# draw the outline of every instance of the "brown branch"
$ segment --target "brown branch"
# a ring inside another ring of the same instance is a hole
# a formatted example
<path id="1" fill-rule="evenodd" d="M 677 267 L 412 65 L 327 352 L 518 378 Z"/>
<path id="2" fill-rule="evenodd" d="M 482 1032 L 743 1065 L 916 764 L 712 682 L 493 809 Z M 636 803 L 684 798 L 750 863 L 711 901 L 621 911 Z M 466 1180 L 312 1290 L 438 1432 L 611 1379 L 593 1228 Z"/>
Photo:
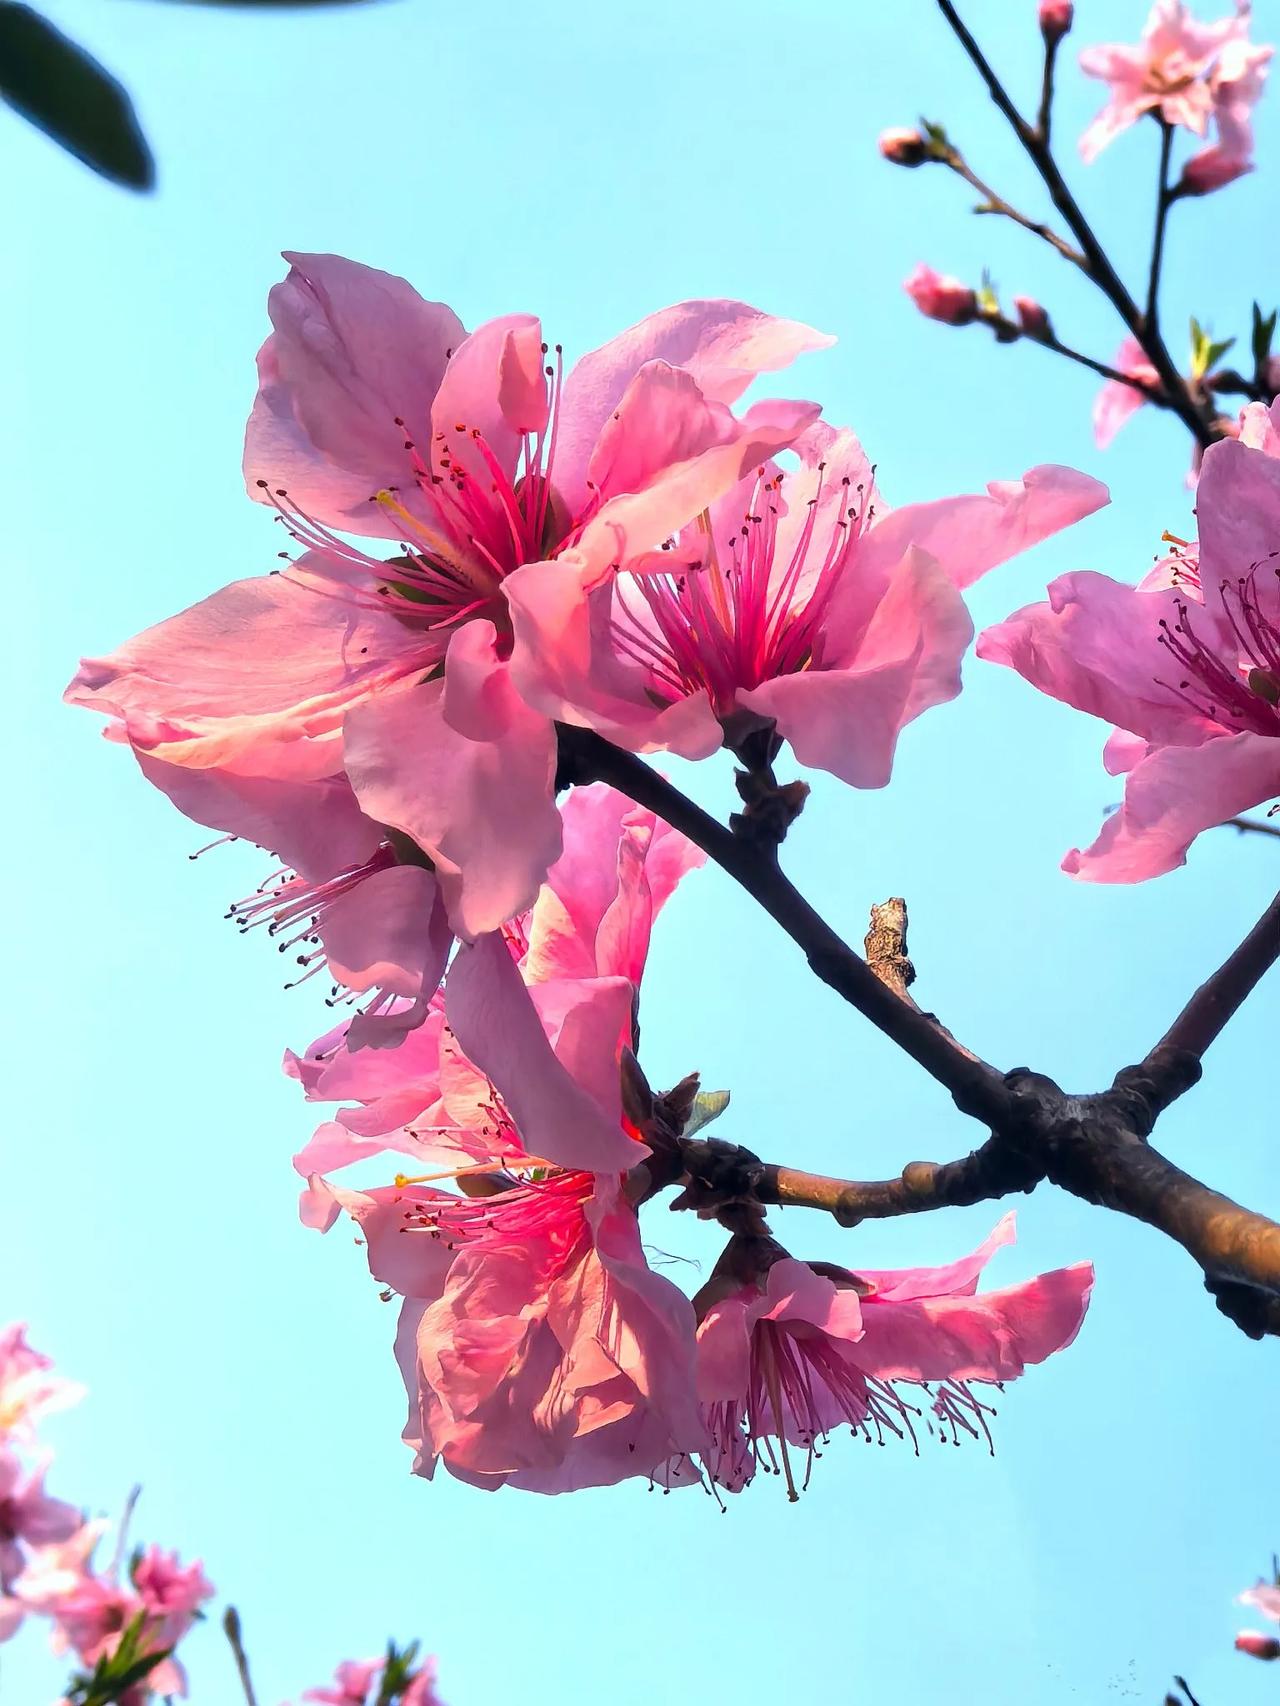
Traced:
<path id="1" fill-rule="evenodd" d="M 228 1605 L 223 1617 L 223 1628 L 231 1647 L 239 1679 L 247 1706 L 257 1706 L 257 1699 L 251 1680 L 247 1656 L 243 1644 L 239 1614 L 234 1606 Z"/>
<path id="2" fill-rule="evenodd" d="M 1009 1098 L 1001 1073 L 957 1044 L 932 1016 L 901 1000 L 824 920 L 783 874 L 771 849 L 762 849 L 755 841 L 737 835 L 702 810 L 636 756 L 614 746 L 591 731 L 560 725 L 560 783 L 605 781 L 683 832 L 742 886 L 804 951 L 811 969 L 947 1089 L 961 1110 L 991 1123 L 1008 1111 Z"/>
<path id="3" fill-rule="evenodd" d="M 949 143 L 944 150 L 939 150 L 936 157 L 976 190 L 984 199 L 975 212 L 1005 217 L 1048 243 L 1065 260 L 1087 272 L 1087 264 L 1084 256 L 1043 221 L 1038 221 L 1023 213 L 1010 203 L 975 173 L 958 149 Z"/>
<path id="4" fill-rule="evenodd" d="M 994 334 L 998 343 L 1006 344 L 1024 340 L 1034 343 L 1079 365 L 1112 382 L 1122 384 L 1142 393 L 1147 402 L 1161 409 L 1173 409 L 1173 405 L 1163 391 L 1144 380 L 1085 354 L 1062 342 L 1049 326 L 1036 331 L 1017 323 L 995 310 L 980 311 L 973 324 L 987 326 Z"/>
<path id="5" fill-rule="evenodd" d="M 1170 406 L 1204 449 L 1221 436 L 1177 369 L 1157 329 L 1147 325 L 1144 316 L 1115 269 L 1067 185 L 1044 136 L 1021 116 L 975 39 L 961 19 L 952 0 L 937 0 L 940 11 L 987 87 L 988 93 L 1027 153 L 1082 254 L 1088 276 L 1111 303 L 1128 330 L 1141 345 L 1153 365 L 1170 400 Z"/>
<path id="6" fill-rule="evenodd" d="M 1259 981 L 1280 956 L 1280 895 L 1276 896 L 1252 930 L 1217 970 L 1198 989 L 1143 1064 L 1148 1067 L 1159 1053 L 1179 1052 L 1198 1061 Z"/>
<path id="7" fill-rule="evenodd" d="M 1160 115 L 1161 140 L 1158 178 L 1156 219 L 1152 244 L 1144 322 L 1148 335 L 1158 337 L 1158 298 L 1168 215 L 1172 200 L 1168 180 L 1174 127 Z"/>
<path id="8" fill-rule="evenodd" d="M 958 1107 L 991 1125 L 991 1137 L 969 1156 L 948 1164 L 912 1163 L 897 1180 L 861 1183 L 770 1165 L 730 1142 L 679 1138 L 644 1165 L 643 1196 L 678 1181 L 684 1187 L 674 1206 L 721 1219 L 736 1210 L 749 1214 L 770 1203 L 821 1208 L 847 1223 L 1026 1192 L 1043 1178 L 1086 1200 L 1142 1220 L 1182 1245 L 1199 1264 L 1220 1308 L 1251 1336 L 1280 1332 L 1280 1226 L 1202 1184 L 1151 1148 L 1147 1140 L 1161 1111 L 1200 1077 L 1200 1056 L 1280 951 L 1280 897 L 1142 1062 L 1121 1072 L 1106 1093 L 1070 1096 L 1049 1078 L 1023 1068 L 1004 1075 L 969 1052 L 906 995 L 906 908 L 897 898 L 874 910 L 868 964 L 837 936 L 782 873 L 772 848 L 731 832 L 635 756 L 587 731 L 560 726 L 559 784 L 606 781 L 687 835 L 759 902 L 805 952 L 812 970 L 950 1091 Z"/>
<path id="9" fill-rule="evenodd" d="M 1219 827 L 1232 827 L 1242 833 L 1254 833 L 1280 838 L 1280 826 L 1266 821 L 1251 819 L 1244 816 L 1237 816 L 1224 821 Z"/>

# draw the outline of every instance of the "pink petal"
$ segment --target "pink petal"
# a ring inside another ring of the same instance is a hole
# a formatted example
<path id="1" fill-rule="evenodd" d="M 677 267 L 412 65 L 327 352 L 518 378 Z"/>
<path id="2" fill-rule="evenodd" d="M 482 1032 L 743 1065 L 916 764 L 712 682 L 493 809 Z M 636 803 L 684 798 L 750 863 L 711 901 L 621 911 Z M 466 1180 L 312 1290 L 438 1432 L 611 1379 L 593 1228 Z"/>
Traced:
<path id="1" fill-rule="evenodd" d="M 531 907 L 547 869 L 561 851 L 561 825 L 553 794 L 557 744 L 551 722 L 524 707 L 510 685 L 508 665 L 493 663 L 493 697 L 501 701 L 507 730 L 501 739 L 473 742 L 450 727 L 443 714 L 441 683 L 429 683 L 384 694 L 352 712 L 345 725 L 346 767 L 362 806 L 370 815 L 409 836 L 433 861 L 452 925 L 461 935 L 474 936 L 494 928 Z"/>
<path id="2" fill-rule="evenodd" d="M 439 984 L 453 939 L 439 903 L 437 884 L 433 874 L 417 866 L 401 865 L 365 877 L 352 891 L 324 909 L 319 928 L 330 968 L 337 981 L 358 993 L 379 987 L 392 994 L 412 999 L 431 994 Z"/>
<path id="3" fill-rule="evenodd" d="M 1133 882 L 1161 875 L 1183 864 L 1189 846 L 1199 833 L 1280 795 L 1280 738 L 1247 732 L 1210 739 L 1197 746 L 1168 746 L 1155 749 L 1129 772 L 1122 808 L 1107 819 L 1093 845 L 1085 850 L 1072 849 L 1063 860 L 1062 869 L 1086 881 Z"/>
<path id="4" fill-rule="evenodd" d="M 1042 691 L 1147 740 L 1199 741 L 1214 736 L 1220 729 L 1175 693 L 1178 666 L 1160 643 L 1160 620 L 1175 621 L 1181 593 L 1171 589 L 1143 591 L 1087 570 L 1056 579 L 1049 587 L 1049 602 L 1031 605 L 982 633 L 976 650 L 979 657 L 1014 669 Z"/>
<path id="5" fill-rule="evenodd" d="M 432 408 L 433 463 L 438 463 L 444 448 L 452 460 L 489 485 L 493 477 L 473 435 L 478 433 L 506 475 L 514 473 L 523 435 L 541 432 L 547 419 L 547 398 L 541 328 L 536 316 L 514 313 L 486 322 L 462 342 L 452 355 Z"/>
<path id="6" fill-rule="evenodd" d="M 1041 464 L 1028 470 L 1020 480 L 989 482 L 985 494 L 969 494 L 899 508 L 873 526 L 863 542 L 858 561 L 858 575 L 876 581 L 880 565 L 893 565 L 912 544 L 932 555 L 957 587 L 965 588 L 989 570 L 1103 507 L 1110 499 L 1104 484 L 1072 468 Z"/>
<path id="7" fill-rule="evenodd" d="M 360 609 L 346 601 L 319 559 L 311 554 L 283 573 L 234 582 L 193 607 L 143 632 L 107 658 L 85 659 L 65 695 L 66 700 L 120 718 L 126 738 L 158 760 L 196 768 L 221 767 L 243 775 L 301 780 L 334 774 L 341 766 L 341 727 L 344 713 L 377 687 L 402 675 L 422 652 L 422 636 L 380 608 Z"/>
<path id="8" fill-rule="evenodd" d="M 594 447 L 636 373 L 647 363 L 656 361 L 687 370 L 707 399 L 729 405 L 738 398 L 759 372 L 785 367 L 803 351 L 827 347 L 835 340 L 795 321 L 774 318 L 738 301 L 687 301 L 654 314 L 580 359 L 566 378 L 554 471 L 555 482 L 575 510 L 586 497 L 586 470 Z"/>
<path id="9" fill-rule="evenodd" d="M 595 991 L 565 1045 L 566 1061 L 558 1060 L 502 937 L 492 934 L 460 949 L 450 973 L 447 997 L 449 1023 L 463 1052 L 493 1083 L 505 1101 L 529 1153 L 563 1166 L 600 1172 L 625 1171 L 648 1152 L 623 1132 L 619 1122 L 616 1040 L 629 1007 L 630 992 L 623 980 L 608 980 Z M 593 1048 L 599 1052 L 587 1075 L 591 1088 L 602 1094 L 608 1074 L 608 1102 L 597 1100 L 572 1076 L 575 1065 L 581 1071 Z"/>
<path id="10" fill-rule="evenodd" d="M 739 704 L 775 721 L 800 763 L 827 770 L 856 787 L 879 788 L 888 782 L 899 731 L 928 707 L 954 697 L 960 691 L 960 661 L 973 633 L 971 619 L 959 593 L 937 564 L 922 552 L 910 548 L 894 575 L 850 668 L 812 669 L 780 677 L 737 695 Z"/>
<path id="11" fill-rule="evenodd" d="M 397 524 L 368 499 L 388 484 L 413 489 L 405 437 L 429 445 L 432 401 L 444 375 L 449 348 L 457 348 L 466 336 L 459 320 L 447 306 L 423 300 L 404 279 L 336 256 L 286 253 L 292 271 L 269 295 L 273 331 L 259 353 L 259 391 L 246 432 L 245 475 L 251 497 L 262 498 L 256 480 L 287 489 L 294 504 L 328 525 L 398 538 Z"/>
<path id="12" fill-rule="evenodd" d="M 998 1249 L 1016 1242 L 1016 1215 L 1011 1212 L 1004 1215 L 981 1245 L 973 1252 L 955 1262 L 938 1267 L 885 1271 L 858 1269 L 859 1276 L 875 1286 L 877 1300 L 899 1302 L 954 1295 L 972 1295 L 976 1290 L 979 1278 Z"/>
<path id="13" fill-rule="evenodd" d="M 330 776 L 302 782 L 241 776 L 219 770 L 193 769 L 163 762 L 141 751 L 136 754 L 142 773 L 192 820 L 270 850 L 280 861 L 311 881 L 322 881 L 343 870 L 359 866 L 372 856 L 382 840 L 382 830 L 362 813 L 345 776 Z"/>
<path id="14" fill-rule="evenodd" d="M 1000 1381 L 1011 1380 L 1073 1342 L 1085 1315 L 1094 1279 L 1092 1264 L 1080 1263 L 1005 1289 L 975 1296 L 920 1299 L 909 1302 L 883 1302 L 873 1296 L 863 1302 L 865 1333 L 856 1350 L 857 1365 L 880 1379 L 918 1381 L 963 1380 Z"/>

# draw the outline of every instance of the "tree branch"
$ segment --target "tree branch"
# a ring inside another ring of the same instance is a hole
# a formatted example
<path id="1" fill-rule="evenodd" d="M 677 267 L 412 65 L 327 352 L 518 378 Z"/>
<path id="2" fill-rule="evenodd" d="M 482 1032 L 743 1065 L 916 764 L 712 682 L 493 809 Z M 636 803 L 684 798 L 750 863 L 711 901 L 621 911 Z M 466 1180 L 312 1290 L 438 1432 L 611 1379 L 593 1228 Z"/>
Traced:
<path id="1" fill-rule="evenodd" d="M 1158 331 L 1148 327 L 1139 308 L 1116 271 L 1063 178 L 1045 138 L 1021 116 L 976 41 L 959 16 L 952 0 L 937 0 L 940 11 L 983 80 L 995 105 L 1009 124 L 1037 170 L 1063 220 L 1080 248 L 1088 276 L 1110 301 L 1130 333 L 1140 343 L 1159 376 L 1172 408 L 1202 448 L 1206 448 L 1220 436 L 1178 371 Z"/>
<path id="2" fill-rule="evenodd" d="M 979 193 L 984 199 L 975 212 L 1005 217 L 1048 243 L 1065 260 L 1087 272 L 1085 257 L 1043 221 L 1037 221 L 1017 209 L 976 174 L 960 152 L 949 143 L 941 156 L 942 161 Z"/>
<path id="3" fill-rule="evenodd" d="M 992 1123 L 1008 1110 L 1009 1098 L 1000 1072 L 961 1047 L 933 1018 L 898 998 L 807 902 L 781 870 L 772 851 L 734 833 L 707 814 L 642 761 L 587 730 L 559 725 L 561 782 L 605 781 L 656 813 L 698 845 L 762 906 L 804 952 L 813 971 L 945 1087 L 963 1112 Z"/>
<path id="4" fill-rule="evenodd" d="M 1161 138 L 1155 227 L 1153 238 L 1144 321 L 1147 332 L 1152 337 L 1158 336 L 1158 297 L 1168 214 L 1172 201 L 1169 190 L 1168 178 L 1174 128 L 1161 116 L 1158 121 L 1161 128 Z"/>
<path id="5" fill-rule="evenodd" d="M 1143 1064 L 1148 1067 L 1161 1051 L 1178 1051 L 1198 1061 L 1263 976 L 1280 956 L 1280 895 L 1276 896 L 1251 931 L 1220 967 L 1198 989 Z"/>

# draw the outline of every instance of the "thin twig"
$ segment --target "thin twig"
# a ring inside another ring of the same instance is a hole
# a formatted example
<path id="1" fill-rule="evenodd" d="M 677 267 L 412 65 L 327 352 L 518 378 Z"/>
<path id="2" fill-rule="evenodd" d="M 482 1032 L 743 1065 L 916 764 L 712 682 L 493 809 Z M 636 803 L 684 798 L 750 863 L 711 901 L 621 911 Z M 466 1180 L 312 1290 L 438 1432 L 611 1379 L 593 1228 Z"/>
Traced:
<path id="1" fill-rule="evenodd" d="M 1173 126 L 1162 116 L 1158 120 L 1161 130 L 1161 139 L 1158 177 L 1156 216 L 1151 255 L 1144 322 L 1147 333 L 1153 337 L 1158 336 L 1158 299 L 1166 229 L 1171 200 L 1168 181 L 1173 135 Z"/>
<path id="2" fill-rule="evenodd" d="M 1274 837 L 1280 837 L 1280 825 L 1268 821 L 1253 819 L 1243 816 L 1237 816 L 1224 821 L 1219 827 L 1232 827 L 1241 833 L 1254 833 Z"/>
<path id="3" fill-rule="evenodd" d="M 252 1684 L 247 1656 L 243 1644 L 239 1614 L 234 1606 L 230 1605 L 225 1610 L 222 1622 L 223 1628 L 231 1647 L 238 1675 L 247 1706 L 258 1706 L 256 1695 Z"/>
<path id="4" fill-rule="evenodd" d="M 991 97 L 1034 164 L 1054 203 L 1084 256 L 1087 274 L 1113 305 L 1127 329 L 1142 346 L 1157 373 L 1173 409 L 1203 449 L 1221 436 L 1207 418 L 1170 356 L 1158 332 L 1148 331 L 1141 313 L 1071 193 L 1044 138 L 1021 116 L 978 44 L 957 13 L 953 0 L 937 0 L 939 9 L 984 82 Z"/>
<path id="5" fill-rule="evenodd" d="M 1090 370 L 1099 376 L 1139 391 L 1147 402 L 1159 408 L 1170 409 L 1173 405 L 1163 391 L 1147 381 L 1085 354 L 1062 342 L 1050 327 L 1034 330 L 1010 320 L 998 312 L 989 310 L 980 313 L 974 324 L 986 325 L 1001 343 L 1010 343 L 1021 340 L 1032 342 Z"/>
<path id="6" fill-rule="evenodd" d="M 1054 76 L 1056 57 L 1062 38 L 1059 34 L 1053 33 L 1046 36 L 1040 100 L 1036 126 L 1037 134 L 1043 146 L 1048 147 L 1050 141 L 1051 113 L 1054 90 Z"/>
<path id="7" fill-rule="evenodd" d="M 1007 218 L 1051 245 L 1064 259 L 1087 272 L 1085 257 L 1045 222 L 1033 219 L 1016 208 L 978 176 L 955 147 L 950 147 L 942 157 L 945 163 L 985 199 L 975 211 L 982 214 L 992 214 Z"/>

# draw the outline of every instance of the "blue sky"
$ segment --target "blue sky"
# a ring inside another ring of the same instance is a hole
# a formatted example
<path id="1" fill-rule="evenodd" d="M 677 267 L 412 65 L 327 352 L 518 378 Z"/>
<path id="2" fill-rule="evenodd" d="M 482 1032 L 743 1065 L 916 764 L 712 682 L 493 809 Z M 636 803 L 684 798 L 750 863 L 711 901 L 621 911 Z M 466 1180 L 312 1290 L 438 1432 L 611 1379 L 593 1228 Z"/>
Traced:
<path id="1" fill-rule="evenodd" d="M 11 246 L 0 289 L 9 334 L 4 413 L 12 831 L 3 848 L 9 956 L 0 1317 L 18 1316 L 92 1395 L 54 1426 L 57 1490 L 110 1511 L 142 1479 L 138 1532 L 196 1555 L 242 1610 L 263 1706 L 273 1706 L 394 1634 L 435 1650 L 449 1706 L 721 1704 L 753 1696 L 858 1703 L 1155 1701 L 1181 1670 L 1207 1706 L 1272 1699 L 1276 1677 L 1230 1651 L 1239 1592 L 1280 1544 L 1276 1344 L 1252 1345 L 1216 1315 L 1189 1260 L 1147 1230 L 1044 1189 L 1020 1206 L 1021 1243 L 999 1258 L 995 1283 L 1088 1256 L 1099 1268 L 1094 1308 L 1074 1349 L 1011 1389 L 1000 1407 L 997 1453 L 832 1446 L 796 1507 L 768 1480 L 719 1514 L 710 1499 L 627 1488 L 550 1500 L 410 1479 L 387 1308 L 345 1231 L 321 1239 L 297 1226 L 289 1158 L 313 1123 L 277 1061 L 324 1027 L 318 996 L 282 992 L 277 956 L 219 921 L 261 872 L 245 849 L 186 858 L 203 841 L 59 695 L 81 652 L 99 653 L 228 579 L 270 568 L 277 537 L 239 485 L 239 442 L 281 247 L 331 249 L 401 272 L 468 321 L 527 308 L 572 352 L 685 295 L 738 295 L 840 335 L 785 381 L 864 437 L 889 503 L 971 489 L 1053 459 L 1108 479 L 1113 508 L 988 578 L 971 598 L 978 622 L 995 620 L 1074 566 L 1135 577 L 1189 517 L 1184 434 L 1148 412 L 1102 457 L 1088 432 L 1093 380 L 1043 354 L 923 323 L 899 288 L 916 259 L 1044 299 L 1062 335 L 1107 357 L 1121 336 L 1104 306 L 1029 236 L 968 214 L 964 187 L 944 172 L 895 172 L 875 156 L 877 131 L 927 112 L 1013 200 L 1030 178 L 928 0 L 893 5 L 644 4 L 441 7 L 423 0 L 270 18 L 145 0 L 50 0 L 49 12 L 128 80 L 159 158 L 158 194 L 135 200 L 102 184 L 1 112 Z M 1076 886 L 1056 869 L 1117 794 L 1097 761 L 1103 732 L 997 669 L 970 662 L 965 695 L 908 731 L 890 790 L 860 796 L 821 779 L 787 849 L 788 870 L 835 922 L 857 939 L 871 901 L 907 895 L 922 998 L 986 1056 L 1092 1089 L 1144 1050 L 1275 892 L 1276 844 L 1223 833 L 1196 846 L 1188 869 L 1136 890 Z M 777 1160 L 869 1178 L 961 1152 L 977 1135 L 931 1083 L 808 976 L 797 954 L 716 871 L 687 882 L 662 921 L 645 990 L 645 1066 L 657 1082 L 695 1068 L 734 1095 L 724 1131 Z M 1203 1085 L 1161 1124 L 1161 1142 L 1182 1163 L 1253 1206 L 1280 1215 L 1273 1109 L 1274 987 L 1267 985 L 1212 1051 Z M 1274 288 L 1274 181 L 1263 172 L 1173 216 L 1166 321 L 1245 331 L 1250 295 Z M 1131 278 L 1145 260 L 1156 136 L 1131 132 L 1088 171 L 1070 153 L 1099 96 L 1068 59 L 1058 120 L 1069 171 Z M 991 1205 L 846 1233 L 798 1210 L 778 1219 L 798 1254 L 877 1266 L 946 1259 L 977 1243 L 997 1214 Z M 1029 101 L 1040 52 L 1032 0 L 968 0 L 966 15 Z M 0 1699 L 21 1706 L 55 1696 L 59 1674 L 33 1634 L 0 1653 Z M 222 1639 L 212 1624 L 189 1642 L 197 1706 L 237 1698 Z M 645 1227 L 652 1244 L 707 1269 L 715 1242 L 657 1206 Z M 1078 39 L 1137 35 L 1141 4 L 1080 0 Z M 728 770 L 709 765 L 691 785 L 718 812 L 731 809 Z M 1275 102 L 1260 109 L 1259 156 L 1269 163 L 1280 140 Z"/>

